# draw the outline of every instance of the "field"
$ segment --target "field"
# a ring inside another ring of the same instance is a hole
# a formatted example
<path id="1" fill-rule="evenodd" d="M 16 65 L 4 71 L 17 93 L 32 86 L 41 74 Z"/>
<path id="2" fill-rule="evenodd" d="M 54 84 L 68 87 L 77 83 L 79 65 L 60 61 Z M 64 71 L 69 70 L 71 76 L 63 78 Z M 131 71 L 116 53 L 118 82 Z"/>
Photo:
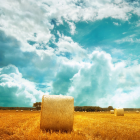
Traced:
<path id="1" fill-rule="evenodd" d="M 29 111 L 17 112 L 14 110 L 8 111 L 4 111 L 0 110 L 0 140 L 53 140 L 104 140 L 140 140 L 140 114 L 136 114 L 135 112 L 125 112 L 124 116 L 119 116 L 115 117 L 114 114 L 110 114 L 109 112 L 95 112 L 97 113 L 89 112 L 74 112 L 74 122 L 73 131 L 71 132 L 54 132 L 50 131 L 48 132 L 40 130 L 40 112 L 38 111 L 31 112 Z"/>

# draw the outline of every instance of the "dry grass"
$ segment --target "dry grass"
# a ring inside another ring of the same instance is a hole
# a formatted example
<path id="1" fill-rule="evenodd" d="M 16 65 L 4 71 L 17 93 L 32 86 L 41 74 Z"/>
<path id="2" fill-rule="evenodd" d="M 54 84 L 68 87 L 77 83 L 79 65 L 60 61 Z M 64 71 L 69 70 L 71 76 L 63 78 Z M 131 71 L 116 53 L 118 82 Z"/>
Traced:
<path id="1" fill-rule="evenodd" d="M 110 114 L 110 112 L 106 113 L 106 112 L 93 113 L 87 112 L 75 112 L 74 115 L 74 130 L 71 132 L 47 132 L 40 130 L 40 112 L 38 111 L 31 112 L 31 111 L 18 112 L 14 111 L 0 111 L 0 139 L 7 140 L 60 140 L 140 140 L 140 114 L 136 114 L 136 112 L 128 112 L 130 113 L 125 112 L 124 116 L 119 116 L 115 117 L 114 114 Z"/>

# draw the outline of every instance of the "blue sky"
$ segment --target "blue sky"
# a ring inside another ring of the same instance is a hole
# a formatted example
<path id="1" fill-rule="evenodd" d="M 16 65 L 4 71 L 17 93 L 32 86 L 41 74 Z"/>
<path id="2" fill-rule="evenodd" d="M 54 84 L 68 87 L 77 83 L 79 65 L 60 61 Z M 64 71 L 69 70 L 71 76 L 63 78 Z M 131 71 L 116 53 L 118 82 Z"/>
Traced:
<path id="1" fill-rule="evenodd" d="M 118 107 L 129 107 L 140 108 L 140 7 L 140 0 L 89 0 L 85 1 L 81 0 L 63 0 L 59 1 L 55 0 L 33 0 L 23 1 L 25 0 L 4 1 L 0 0 L 0 29 L 0 106 L 7 106 L 20 107 L 24 106 L 28 107 L 32 106 L 34 102 L 40 102 L 43 94 L 74 96 L 74 106 L 98 106 L 105 107 L 109 106 Z"/>

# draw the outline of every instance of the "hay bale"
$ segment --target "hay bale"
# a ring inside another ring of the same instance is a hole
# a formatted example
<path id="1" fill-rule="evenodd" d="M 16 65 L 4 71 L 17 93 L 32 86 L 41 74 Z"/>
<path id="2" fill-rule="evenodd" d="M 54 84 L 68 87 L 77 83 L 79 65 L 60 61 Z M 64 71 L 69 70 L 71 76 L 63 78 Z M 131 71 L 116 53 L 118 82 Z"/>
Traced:
<path id="1" fill-rule="evenodd" d="M 23 112 L 23 110 L 20 111 Z"/>
<path id="2" fill-rule="evenodd" d="M 110 110 L 110 113 L 113 114 L 114 114 L 114 110 Z"/>
<path id="3" fill-rule="evenodd" d="M 136 111 L 136 113 L 139 113 L 139 111 Z"/>
<path id="4" fill-rule="evenodd" d="M 15 111 L 18 112 L 18 110 Z"/>
<path id="5" fill-rule="evenodd" d="M 33 111 L 32 109 L 31 112 Z"/>
<path id="6" fill-rule="evenodd" d="M 114 112 L 115 116 L 124 116 L 124 109 L 122 108 L 115 108 Z"/>
<path id="7" fill-rule="evenodd" d="M 64 130 L 69 131 L 73 130 L 74 111 L 74 98 L 70 96 L 54 95 L 43 95 L 42 100 L 41 112 L 40 123 L 40 127 L 41 129 L 50 130 Z"/>

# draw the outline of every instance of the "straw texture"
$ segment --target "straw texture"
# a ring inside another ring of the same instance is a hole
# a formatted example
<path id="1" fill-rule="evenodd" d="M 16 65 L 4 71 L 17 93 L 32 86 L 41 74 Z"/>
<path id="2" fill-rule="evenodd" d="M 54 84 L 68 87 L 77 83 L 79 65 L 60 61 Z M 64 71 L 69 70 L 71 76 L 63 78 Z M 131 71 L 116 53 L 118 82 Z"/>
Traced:
<path id="1" fill-rule="evenodd" d="M 115 116 L 124 116 L 124 109 L 122 108 L 115 108 L 114 112 Z"/>
<path id="2" fill-rule="evenodd" d="M 50 130 L 64 130 L 69 131 L 73 130 L 74 112 L 74 98 L 69 96 L 55 95 L 44 95 L 42 98 L 41 114 L 40 121 L 40 127 L 41 129 Z"/>
<path id="3" fill-rule="evenodd" d="M 110 113 L 113 114 L 114 114 L 114 110 L 110 110 Z"/>

